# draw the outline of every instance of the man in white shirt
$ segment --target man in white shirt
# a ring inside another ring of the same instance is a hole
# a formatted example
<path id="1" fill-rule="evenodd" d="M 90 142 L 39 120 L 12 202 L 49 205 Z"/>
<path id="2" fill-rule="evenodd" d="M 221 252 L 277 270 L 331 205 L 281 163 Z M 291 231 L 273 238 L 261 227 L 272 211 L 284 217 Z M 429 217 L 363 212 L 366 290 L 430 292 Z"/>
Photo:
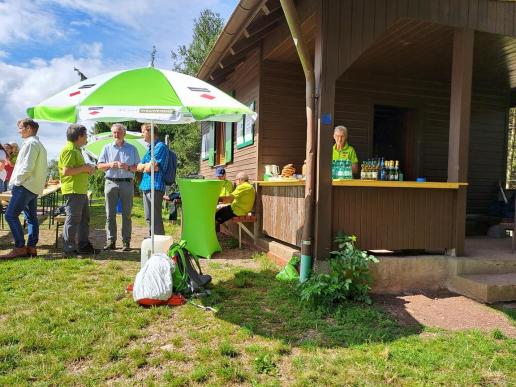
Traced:
<path id="1" fill-rule="evenodd" d="M 18 131 L 24 142 L 19 153 L 9 184 L 12 191 L 12 197 L 6 210 L 5 217 L 11 230 L 15 244 L 14 249 L 9 253 L 0 257 L 1 258 L 12 258 L 30 256 L 37 256 L 36 244 L 39 238 L 39 225 L 37 217 L 37 198 L 43 191 L 47 176 L 47 153 L 37 135 L 39 124 L 31 119 L 26 118 L 18 121 Z M 23 212 L 28 225 L 28 239 L 26 247 L 22 225 L 19 220 L 19 215 Z"/>

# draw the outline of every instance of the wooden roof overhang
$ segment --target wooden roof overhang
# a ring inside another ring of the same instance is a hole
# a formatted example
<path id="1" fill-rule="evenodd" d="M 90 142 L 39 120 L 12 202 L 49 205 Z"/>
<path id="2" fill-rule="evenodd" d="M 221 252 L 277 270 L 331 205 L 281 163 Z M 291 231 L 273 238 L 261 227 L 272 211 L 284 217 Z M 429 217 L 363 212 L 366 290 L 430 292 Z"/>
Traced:
<path id="1" fill-rule="evenodd" d="M 399 19 L 390 27 L 357 59 L 348 70 L 350 74 L 355 72 L 431 81 L 450 82 L 451 78 L 453 39 L 454 27 L 413 19 Z M 516 95 L 516 38 L 507 36 L 477 31 L 475 35 L 473 70 L 473 79 L 474 85 L 482 85 L 490 88 L 505 89 Z"/>
<path id="2" fill-rule="evenodd" d="M 264 47 L 264 52 L 262 56 L 265 59 L 287 62 L 300 62 L 297 54 L 279 0 L 241 0 L 218 39 L 209 55 L 204 62 L 196 76 L 216 85 L 221 83 L 263 43 Z M 297 2 L 299 6 L 298 12 L 302 21 L 303 34 L 306 38 L 312 54 L 315 40 L 315 19 L 313 15 L 316 2 L 311 0 Z"/>
<path id="3" fill-rule="evenodd" d="M 221 82 L 234 71 L 237 66 L 246 60 L 248 56 L 257 46 L 277 25 L 284 17 L 279 0 L 241 0 L 220 35 L 209 55 L 204 62 L 197 75 L 200 78 L 216 84 Z"/>

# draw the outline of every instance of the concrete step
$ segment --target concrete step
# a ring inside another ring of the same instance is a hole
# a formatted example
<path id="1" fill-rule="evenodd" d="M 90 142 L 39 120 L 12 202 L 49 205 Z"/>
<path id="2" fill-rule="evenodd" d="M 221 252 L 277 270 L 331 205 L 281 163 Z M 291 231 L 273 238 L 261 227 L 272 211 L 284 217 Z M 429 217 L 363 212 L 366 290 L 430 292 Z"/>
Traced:
<path id="1" fill-rule="evenodd" d="M 448 289 L 485 303 L 493 303 L 501 301 L 512 301 L 516 300 L 516 272 L 511 272 L 502 274 L 462 274 L 456 275 L 450 278 Z"/>
<path id="2" fill-rule="evenodd" d="M 282 243 L 265 236 L 264 236 L 257 239 L 257 246 L 262 249 L 266 251 L 268 255 L 276 264 L 280 266 L 284 266 L 295 254 L 299 255 L 300 253 L 299 248 Z"/>
<path id="3" fill-rule="evenodd" d="M 450 275 L 473 274 L 493 274 L 516 273 L 516 254 L 513 258 L 483 258 L 483 259 L 463 257 L 449 257 L 448 261 L 450 270 Z"/>

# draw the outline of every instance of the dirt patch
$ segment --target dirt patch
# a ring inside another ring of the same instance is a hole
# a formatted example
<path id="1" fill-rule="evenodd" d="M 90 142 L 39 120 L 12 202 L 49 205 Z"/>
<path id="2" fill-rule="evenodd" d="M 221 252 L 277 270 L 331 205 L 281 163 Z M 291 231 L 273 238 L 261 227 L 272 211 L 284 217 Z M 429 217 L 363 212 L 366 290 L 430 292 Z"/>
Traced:
<path id="1" fill-rule="evenodd" d="M 384 295 L 374 297 L 375 303 L 394 316 L 399 323 L 406 325 L 420 324 L 426 326 L 446 329 L 451 331 L 470 329 L 478 329 L 485 332 L 490 332 L 494 330 L 499 330 L 509 337 L 516 338 L 516 327 L 504 314 L 489 307 L 463 296 L 450 292 L 430 293 L 394 296 Z"/>

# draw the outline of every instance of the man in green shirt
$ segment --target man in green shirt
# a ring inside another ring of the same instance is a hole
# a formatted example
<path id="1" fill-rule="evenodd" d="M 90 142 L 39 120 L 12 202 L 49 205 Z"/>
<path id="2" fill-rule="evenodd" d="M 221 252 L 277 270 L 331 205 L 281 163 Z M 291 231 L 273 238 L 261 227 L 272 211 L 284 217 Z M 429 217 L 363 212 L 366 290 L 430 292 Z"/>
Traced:
<path id="1" fill-rule="evenodd" d="M 77 253 L 80 254 L 96 254 L 100 251 L 94 248 L 89 240 L 89 206 L 87 194 L 88 188 L 88 176 L 95 171 L 95 166 L 85 163 L 81 150 L 81 147 L 87 144 L 87 129 L 83 125 L 73 124 L 67 130 L 67 142 L 59 156 L 58 165 L 61 182 L 61 189 L 65 202 L 66 219 L 64 224 L 63 235 L 64 241 L 63 252 L 65 256 Z M 78 240 L 76 249 L 75 243 L 76 235 Z"/>
<path id="2" fill-rule="evenodd" d="M 352 164 L 352 172 L 354 176 L 359 173 L 358 158 L 355 149 L 347 143 L 348 137 L 348 129 L 344 126 L 337 126 L 334 130 L 334 137 L 335 143 L 333 147 L 333 153 L 332 160 L 350 160 Z"/>
<path id="3" fill-rule="evenodd" d="M 249 179 L 247 174 L 241 172 L 236 175 L 236 187 L 230 195 L 219 197 L 219 202 L 224 203 L 230 203 L 232 204 L 221 208 L 216 212 L 215 217 L 217 223 L 221 224 L 234 217 L 247 215 L 253 209 L 255 198 L 255 191 L 252 185 L 248 181 Z"/>
<path id="4" fill-rule="evenodd" d="M 231 194 L 233 192 L 234 188 L 232 182 L 226 179 L 226 173 L 225 168 L 221 167 L 218 167 L 215 172 L 215 176 L 218 179 L 223 181 L 223 185 L 219 196 L 227 196 Z"/>

